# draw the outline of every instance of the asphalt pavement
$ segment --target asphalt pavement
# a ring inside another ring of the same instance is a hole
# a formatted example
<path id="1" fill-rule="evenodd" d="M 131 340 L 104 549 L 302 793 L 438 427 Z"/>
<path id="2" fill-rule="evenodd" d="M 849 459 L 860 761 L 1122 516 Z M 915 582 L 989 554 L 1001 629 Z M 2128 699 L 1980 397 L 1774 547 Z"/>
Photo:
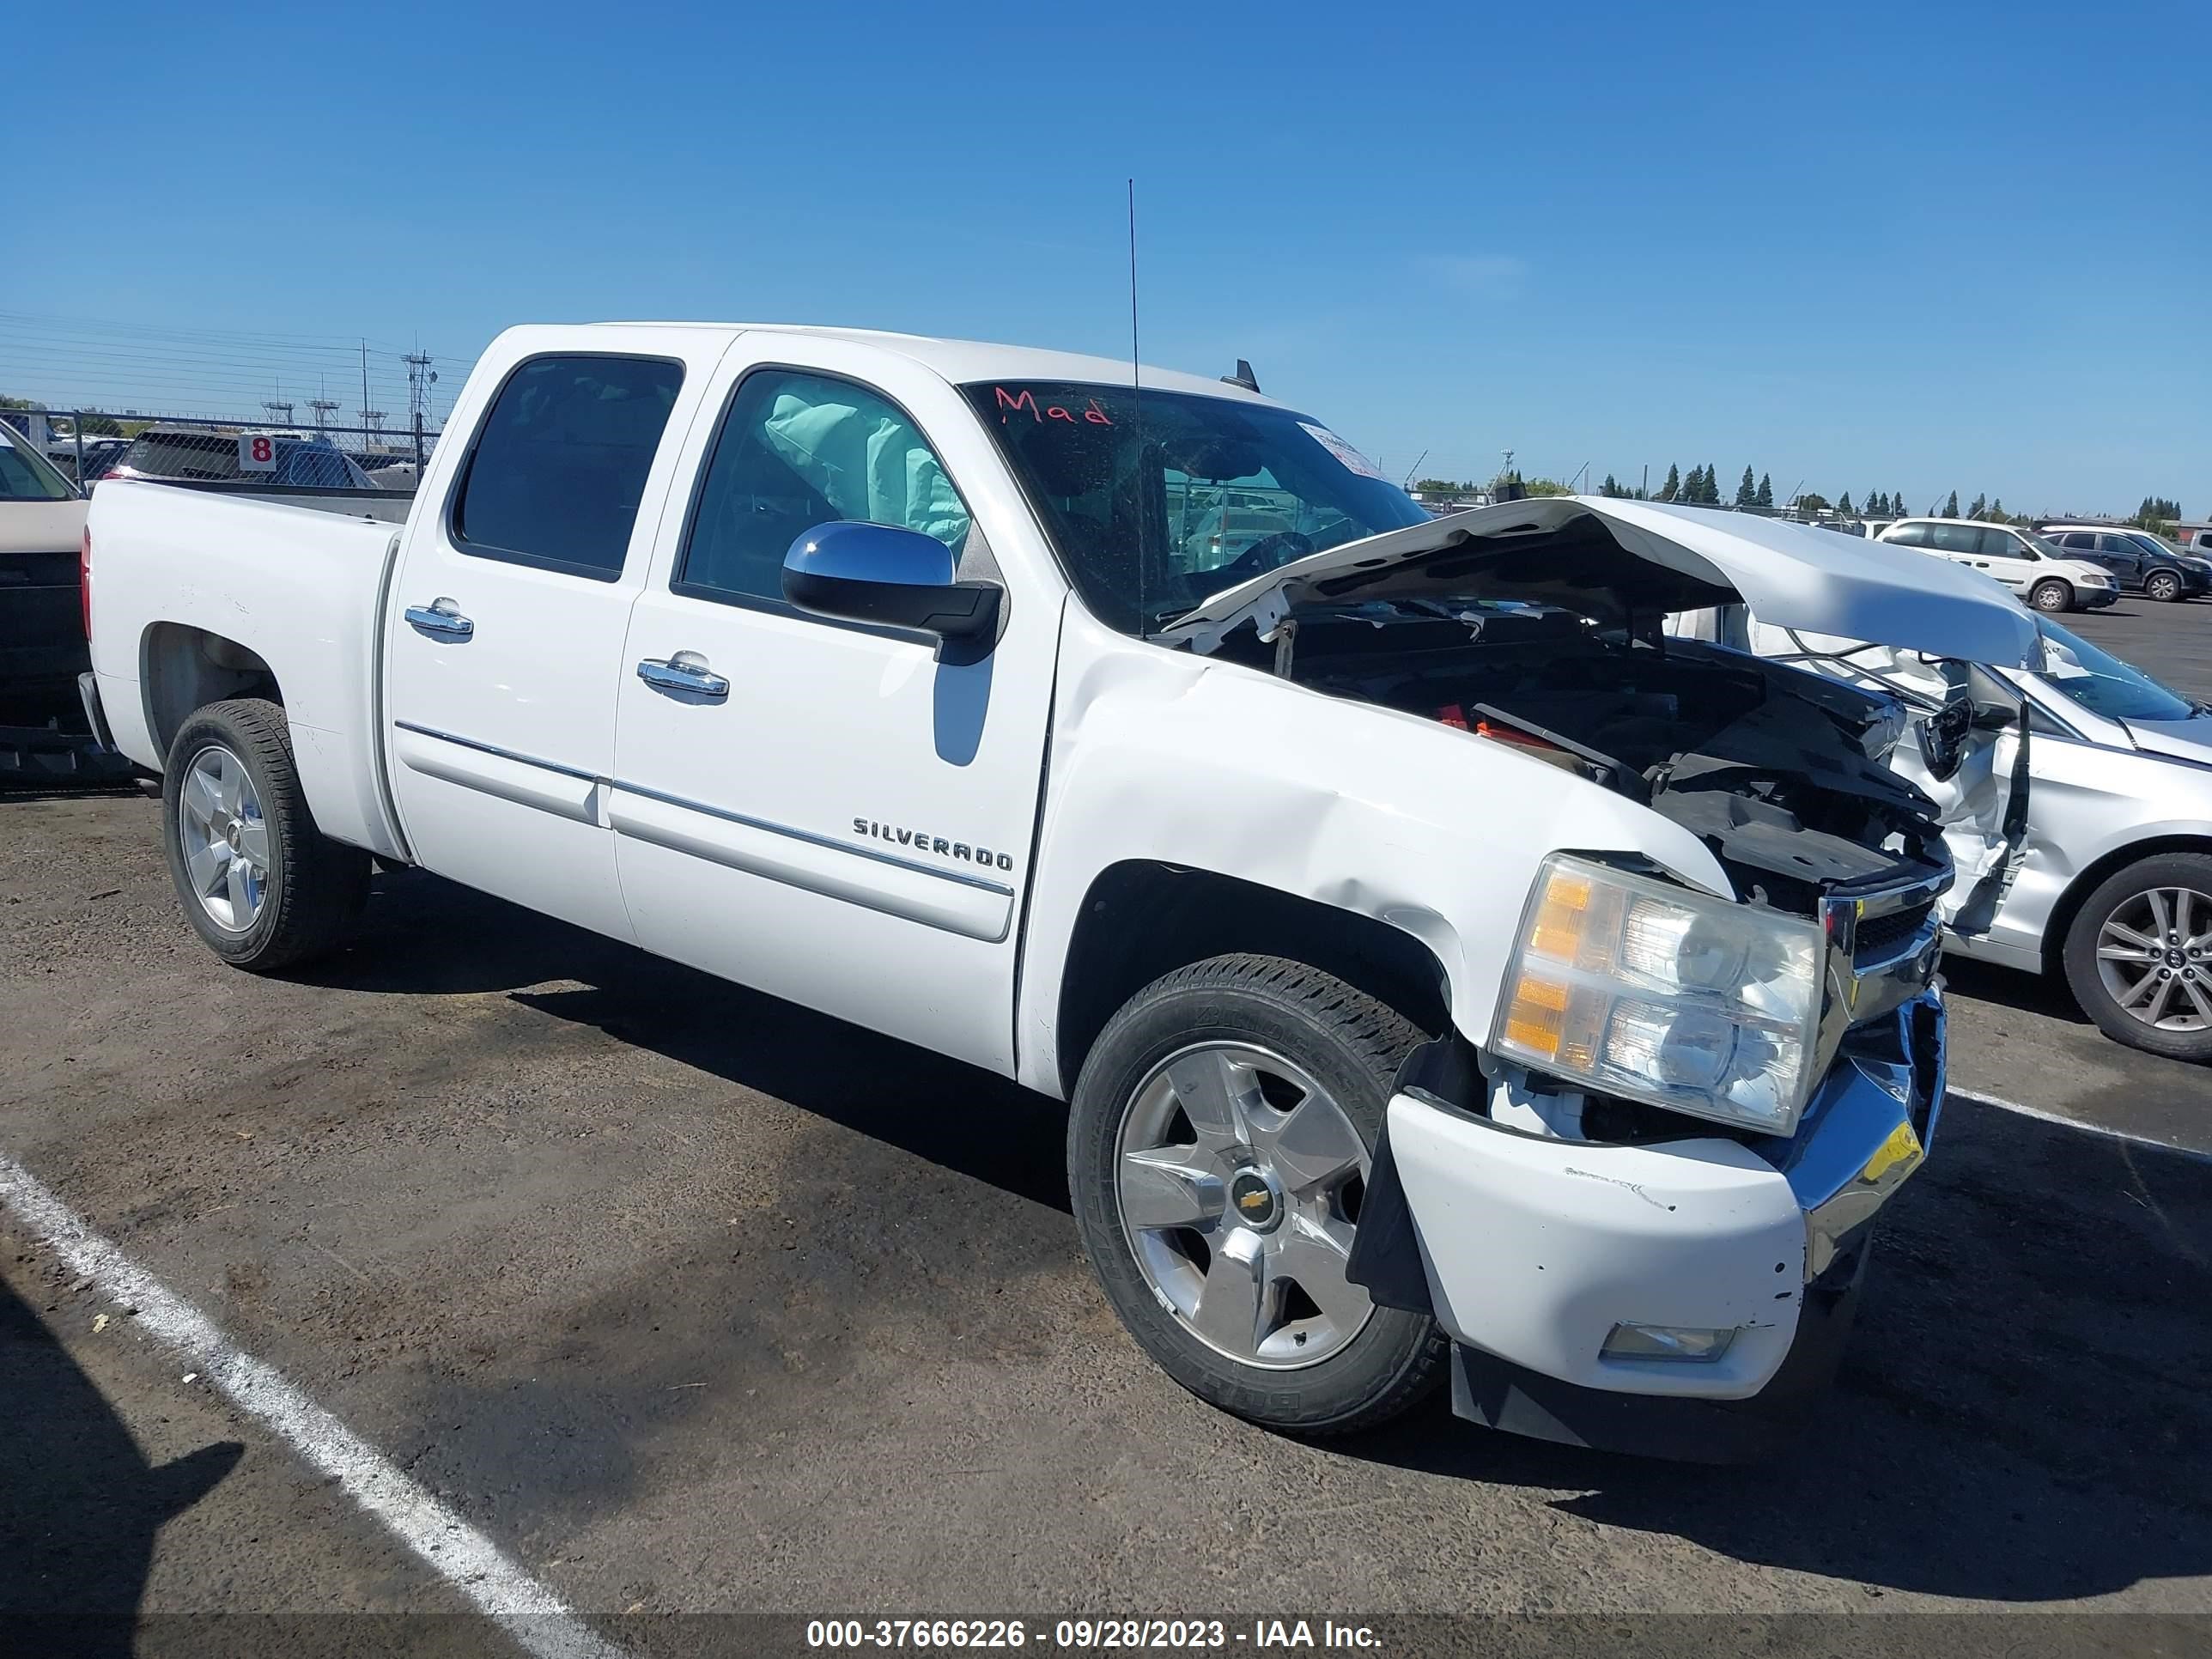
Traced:
<path id="1" fill-rule="evenodd" d="M 2117 1048 L 2024 975 L 1954 971 L 1954 1099 L 1929 1163 L 1893 1206 L 1840 1386 L 1806 1441 L 1775 1463 L 1725 1471 L 1620 1460 L 1484 1434 L 1433 1405 L 1381 1433 L 1316 1446 L 1264 1435 L 1185 1396 L 1122 1335 L 1082 1263 L 1066 1206 L 1059 1109 L 998 1079 L 411 872 L 383 876 L 361 942 L 311 975 L 261 981 L 222 968 L 179 918 L 158 852 L 154 802 L 118 794 L 0 800 L 0 1151 L 623 1648 L 678 1652 L 708 1628 L 653 1624 L 681 1614 L 1571 1613 L 1548 1651 L 1598 1651 L 1652 1638 L 1644 1614 L 1727 1615 L 1681 1638 L 1686 1650 L 1831 1651 L 1837 1626 L 1784 1640 L 1756 1621 L 1771 1615 L 1972 1611 L 1963 1623 L 1853 1621 L 1855 1650 L 1910 1630 L 1960 1653 L 2021 1644 L 2000 1613 L 2094 1612 L 2094 1623 L 2027 1626 L 2076 1650 L 2181 1652 L 2211 1638 L 2212 1162 L 2098 1132 L 2107 1127 L 2209 1149 L 2205 1073 Z M 18 1222 L 0 1219 L 0 1618 L 107 1613 L 80 1634 L 110 1651 L 471 1651 L 509 1646 L 430 1559 L 402 1547 L 359 1504 Z M 2135 602 L 2079 626 L 2103 643 L 2139 627 L 2186 671 L 2212 637 L 2212 605 L 2142 621 Z M 2079 1127 L 1978 1103 L 1979 1093 L 2084 1121 Z"/>

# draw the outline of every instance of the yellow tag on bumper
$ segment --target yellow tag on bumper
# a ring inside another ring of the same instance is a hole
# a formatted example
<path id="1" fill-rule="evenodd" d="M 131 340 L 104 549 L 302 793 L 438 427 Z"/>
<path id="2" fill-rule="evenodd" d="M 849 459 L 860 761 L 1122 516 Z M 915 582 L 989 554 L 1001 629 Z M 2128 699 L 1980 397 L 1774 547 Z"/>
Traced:
<path id="1" fill-rule="evenodd" d="M 1923 1155 L 1923 1147 L 1910 1122 L 1901 1122 L 1876 1150 L 1859 1174 L 1860 1182 L 1878 1186 L 1893 1174 L 1900 1180 L 1915 1168 Z"/>

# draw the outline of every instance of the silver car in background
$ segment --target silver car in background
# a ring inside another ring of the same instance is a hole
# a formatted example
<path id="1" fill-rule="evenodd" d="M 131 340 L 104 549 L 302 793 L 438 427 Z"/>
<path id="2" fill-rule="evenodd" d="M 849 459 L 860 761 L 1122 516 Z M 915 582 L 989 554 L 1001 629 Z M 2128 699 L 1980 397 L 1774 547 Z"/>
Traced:
<path id="1" fill-rule="evenodd" d="M 1770 627 L 1732 611 L 1682 629 L 1897 696 L 1908 716 L 1889 763 L 1937 799 L 1960 876 L 1943 903 L 1951 951 L 2033 973 L 2062 974 L 2081 1010 L 2116 1041 L 2168 1058 L 2212 1062 L 2212 708 L 2181 695 L 2040 614 L 2045 665 L 2038 672 L 1931 661 L 1914 654 Z"/>

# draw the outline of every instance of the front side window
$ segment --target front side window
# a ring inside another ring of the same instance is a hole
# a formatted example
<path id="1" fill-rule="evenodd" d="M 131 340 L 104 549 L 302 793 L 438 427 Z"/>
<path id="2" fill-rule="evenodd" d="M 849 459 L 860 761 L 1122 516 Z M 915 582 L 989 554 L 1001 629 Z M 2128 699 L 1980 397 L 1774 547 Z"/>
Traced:
<path id="1" fill-rule="evenodd" d="M 938 457 L 916 424 L 889 400 L 854 383 L 797 370 L 762 369 L 747 375 L 731 404 L 712 451 L 674 581 L 679 588 L 781 601 L 784 558 L 798 537 L 823 523 L 848 520 L 910 529 L 939 539 L 957 557 L 970 529 L 970 516 Z"/>
<path id="2" fill-rule="evenodd" d="M 1330 430 L 1285 410 L 1226 398 L 1108 384 L 982 382 L 962 388 L 1037 507 L 1067 575 L 1094 616 L 1124 632 L 1149 632 L 1231 586 L 1322 549 L 1428 520 L 1426 511 Z"/>
<path id="3" fill-rule="evenodd" d="M 664 360 L 593 356 L 537 357 L 521 365 L 501 387 L 481 428 L 454 497 L 451 531 L 460 550 L 612 581 L 621 573 L 646 480 L 684 374 L 681 364 Z"/>
<path id="4" fill-rule="evenodd" d="M 9 432 L 0 428 L 0 501 L 54 501 L 69 499 L 73 492 L 60 473 L 33 453 L 27 445 L 18 444 Z"/>
<path id="5" fill-rule="evenodd" d="M 2003 530 L 1985 528 L 1980 531 L 1980 555 L 1984 557 L 2034 560 L 2039 556 L 2020 538 Z"/>
<path id="6" fill-rule="evenodd" d="M 2142 553 L 2155 559 L 2167 558 L 2179 555 L 2181 550 L 2165 538 L 2150 532 L 2129 532 L 2123 539 Z"/>

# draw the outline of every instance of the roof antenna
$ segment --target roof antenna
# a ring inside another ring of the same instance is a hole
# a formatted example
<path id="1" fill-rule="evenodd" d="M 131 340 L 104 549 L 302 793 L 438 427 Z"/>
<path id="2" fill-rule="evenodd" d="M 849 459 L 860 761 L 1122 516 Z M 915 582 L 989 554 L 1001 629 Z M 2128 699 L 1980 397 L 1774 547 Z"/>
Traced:
<path id="1" fill-rule="evenodd" d="M 1222 382 L 1243 388 L 1256 394 L 1260 391 L 1253 371 L 1248 361 L 1240 357 L 1237 360 L 1235 374 L 1221 377 Z"/>
<path id="2" fill-rule="evenodd" d="M 1141 640 L 1150 633 L 1150 620 L 1144 599 L 1146 563 L 1146 530 L 1150 515 L 1146 508 L 1145 477 L 1145 449 L 1141 409 L 1141 374 L 1139 329 L 1137 252 L 1133 177 L 1127 179 L 1132 356 L 1133 423 L 1137 441 L 1132 478 L 1133 500 L 1137 520 L 1137 635 Z"/>

